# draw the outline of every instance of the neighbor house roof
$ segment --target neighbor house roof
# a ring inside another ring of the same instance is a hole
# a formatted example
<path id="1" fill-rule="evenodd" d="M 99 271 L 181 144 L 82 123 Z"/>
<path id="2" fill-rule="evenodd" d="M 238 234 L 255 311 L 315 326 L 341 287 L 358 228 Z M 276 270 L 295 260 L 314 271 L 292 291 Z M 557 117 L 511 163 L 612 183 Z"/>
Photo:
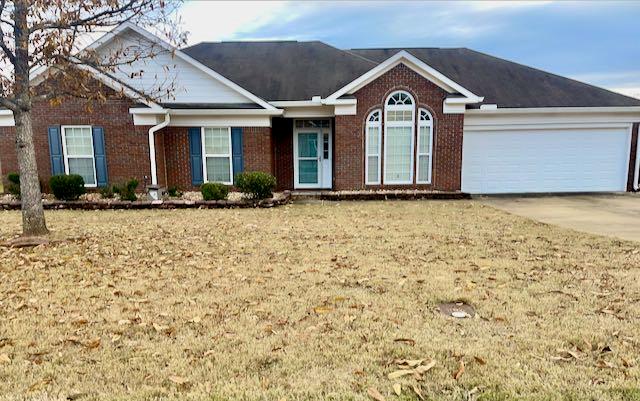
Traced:
<path id="1" fill-rule="evenodd" d="M 629 97 L 567 78 L 464 48 L 402 48 L 341 50 L 321 42 L 273 41 L 269 42 L 205 42 L 183 49 L 183 52 L 242 87 L 268 101 L 309 100 L 314 96 L 327 97 L 400 51 L 405 50 L 449 78 L 478 95 L 484 97 L 484 104 L 495 104 L 503 108 L 640 106 L 640 100 Z"/>

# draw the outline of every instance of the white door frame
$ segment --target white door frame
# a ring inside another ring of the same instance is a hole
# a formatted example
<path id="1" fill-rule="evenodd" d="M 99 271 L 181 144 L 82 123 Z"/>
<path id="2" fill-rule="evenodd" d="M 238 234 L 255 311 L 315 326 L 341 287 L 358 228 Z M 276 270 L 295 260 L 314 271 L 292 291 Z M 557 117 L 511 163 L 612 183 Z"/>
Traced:
<path id="1" fill-rule="evenodd" d="M 311 118 L 309 119 L 297 119 L 293 120 L 293 139 L 294 189 L 328 189 L 332 188 L 333 136 L 331 120 L 326 118 L 316 119 Z M 307 183 L 299 184 L 299 177 L 298 136 L 299 133 L 310 133 L 314 131 L 317 135 L 317 146 L 318 173 L 318 183 L 309 184 Z M 329 121 L 329 127 L 296 128 L 296 120 L 325 120 Z M 324 159 L 324 136 L 328 134 L 328 158 Z"/>

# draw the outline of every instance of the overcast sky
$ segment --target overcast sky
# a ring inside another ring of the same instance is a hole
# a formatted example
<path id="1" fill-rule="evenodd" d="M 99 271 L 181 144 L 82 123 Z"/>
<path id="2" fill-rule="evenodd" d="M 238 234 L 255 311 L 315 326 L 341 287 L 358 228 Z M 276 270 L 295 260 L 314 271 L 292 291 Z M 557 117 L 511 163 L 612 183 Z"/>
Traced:
<path id="1" fill-rule="evenodd" d="M 189 44 L 205 41 L 236 40 L 320 40 L 341 48 L 386 47 L 467 47 L 524 64 L 640 97 L 640 1 L 567 2 L 563 1 L 513 2 L 401 2 L 397 1 L 345 2 L 289 2 L 283 1 L 247 2 L 223 2 L 187 1 L 180 10 L 184 29 L 189 32 Z"/>

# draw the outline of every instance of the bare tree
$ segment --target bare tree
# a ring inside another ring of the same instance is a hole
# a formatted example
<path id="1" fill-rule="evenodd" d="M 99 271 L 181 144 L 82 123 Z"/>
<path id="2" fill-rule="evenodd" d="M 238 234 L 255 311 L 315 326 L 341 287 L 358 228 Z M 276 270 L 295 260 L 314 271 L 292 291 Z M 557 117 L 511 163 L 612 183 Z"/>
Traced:
<path id="1" fill-rule="evenodd" d="M 178 33 L 173 14 L 179 3 L 169 0 L 0 0 L 0 106 L 13 111 L 16 133 L 16 148 L 20 177 L 23 225 L 23 236 L 43 235 L 48 233 L 43 210 L 34 147 L 32 123 L 32 108 L 35 102 L 47 101 L 53 104 L 62 102 L 67 96 L 93 100 L 104 100 L 107 95 L 102 92 L 95 93 L 91 84 L 95 71 L 110 75 L 145 58 L 153 58 L 167 48 L 157 48 L 146 43 L 139 45 L 124 43 L 109 50 L 106 54 L 86 45 L 88 40 L 126 21 L 145 26 L 152 26 L 176 46 L 184 42 L 184 36 Z M 140 96 L 148 99 L 166 95 L 172 91 L 171 82 L 160 82 L 156 88 L 139 92 Z M 34 86 L 30 80 L 35 71 L 46 71 L 42 74 L 52 79 L 44 79 Z M 131 76 L 143 73 L 128 71 Z"/>

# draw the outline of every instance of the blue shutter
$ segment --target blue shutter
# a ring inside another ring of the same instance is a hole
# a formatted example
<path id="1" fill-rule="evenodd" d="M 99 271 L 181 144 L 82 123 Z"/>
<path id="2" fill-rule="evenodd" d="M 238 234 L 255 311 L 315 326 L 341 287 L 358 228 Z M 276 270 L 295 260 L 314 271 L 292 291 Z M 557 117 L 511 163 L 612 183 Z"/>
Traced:
<path id="1" fill-rule="evenodd" d="M 52 175 L 59 175 L 65 173 L 64 166 L 62 145 L 61 130 L 60 126 L 50 126 L 48 129 L 48 134 L 49 146 L 51 165 L 51 171 Z"/>
<path id="2" fill-rule="evenodd" d="M 96 174 L 96 182 L 98 187 L 106 187 L 108 179 L 106 158 L 104 138 L 104 129 L 101 127 L 93 126 L 92 130 L 94 153 L 95 164 Z"/>
<path id="3" fill-rule="evenodd" d="M 188 131 L 191 169 L 192 185 L 197 186 L 201 185 L 203 181 L 202 147 L 201 127 L 192 127 L 187 129 Z"/>
<path id="4" fill-rule="evenodd" d="M 233 181 L 235 182 L 235 175 L 242 172 L 243 170 L 243 129 L 238 127 L 232 127 L 231 130 L 232 156 L 233 167 L 234 177 Z"/>

